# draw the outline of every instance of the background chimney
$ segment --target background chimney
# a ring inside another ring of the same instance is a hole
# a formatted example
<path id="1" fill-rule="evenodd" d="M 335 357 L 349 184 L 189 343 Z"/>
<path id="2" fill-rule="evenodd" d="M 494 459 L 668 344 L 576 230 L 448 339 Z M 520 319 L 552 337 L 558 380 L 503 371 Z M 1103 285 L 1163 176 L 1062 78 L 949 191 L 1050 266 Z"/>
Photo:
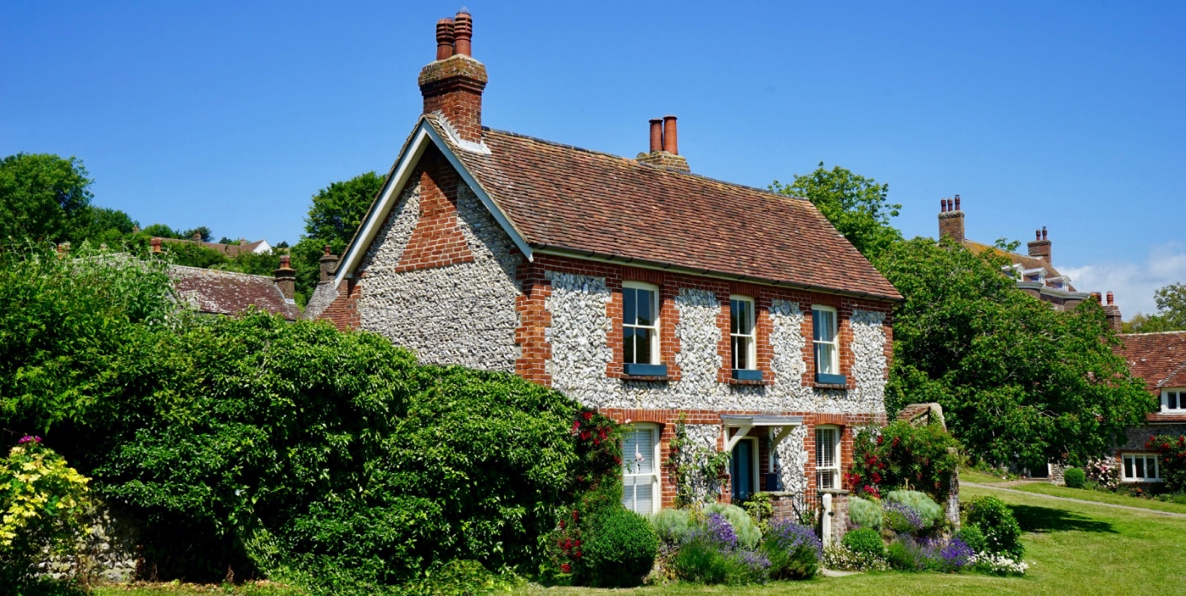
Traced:
<path id="1" fill-rule="evenodd" d="M 1047 238 L 1047 233 L 1044 225 L 1042 229 L 1036 231 L 1036 240 L 1028 243 L 1028 255 L 1032 257 L 1040 258 L 1049 264 L 1052 264 L 1052 256 L 1051 243 Z"/>
<path id="2" fill-rule="evenodd" d="M 150 241 L 151 251 L 154 254 L 158 254 L 162 252 L 162 242 L 161 238 L 157 237 L 153 237 Z"/>
<path id="3" fill-rule="evenodd" d="M 319 283 L 325 283 L 332 282 L 337 266 L 339 260 L 338 256 L 331 254 L 329 245 L 324 245 L 324 255 L 320 259 L 320 274 Z"/>
<path id="4" fill-rule="evenodd" d="M 423 68 L 418 79 L 424 102 L 424 114 L 439 112 L 462 140 L 477 143 L 481 141 L 481 120 L 482 94 L 488 80 L 485 66 L 471 57 L 472 17 L 463 9 L 452 21 L 452 27 L 447 26 L 448 19 L 439 20 L 436 27 L 437 59 Z M 452 49 L 447 48 L 451 42 Z"/>
<path id="5" fill-rule="evenodd" d="M 940 238 L 947 237 L 958 243 L 965 241 L 965 216 L 958 206 L 958 194 L 955 199 L 941 199 L 941 211 L 938 216 L 939 222 L 939 232 Z"/>
<path id="6" fill-rule="evenodd" d="M 653 119 L 649 120 L 650 128 L 650 152 L 637 154 L 637 161 L 670 170 L 682 172 L 691 172 L 685 157 L 678 155 L 678 135 L 676 127 L 676 116 L 668 115 L 661 119 Z"/>
<path id="7" fill-rule="evenodd" d="M 276 285 L 286 300 L 291 302 L 294 298 L 295 290 L 295 278 L 296 272 L 290 266 L 290 258 L 287 254 L 280 257 L 280 265 L 278 269 L 274 271 L 274 277 Z"/>
<path id="8" fill-rule="evenodd" d="M 197 232 L 195 232 L 192 237 L 193 241 L 200 244 L 202 241 L 202 237 L 201 233 Z"/>
<path id="9" fill-rule="evenodd" d="M 1106 305 L 1104 305 L 1104 310 L 1106 319 L 1109 325 L 1114 331 L 1118 333 L 1122 332 L 1122 317 L 1120 309 L 1114 302 L 1114 296 L 1112 291 L 1106 292 Z"/>

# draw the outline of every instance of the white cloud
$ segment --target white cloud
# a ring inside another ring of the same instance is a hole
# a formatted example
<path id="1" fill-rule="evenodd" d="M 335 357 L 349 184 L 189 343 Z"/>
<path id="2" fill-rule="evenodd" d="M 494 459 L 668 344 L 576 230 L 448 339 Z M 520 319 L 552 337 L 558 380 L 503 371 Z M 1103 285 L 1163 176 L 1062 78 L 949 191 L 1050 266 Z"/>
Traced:
<path id="1" fill-rule="evenodd" d="M 1060 267 L 1061 272 L 1071 277 L 1073 285 L 1081 291 L 1098 291 L 1102 293 L 1110 290 L 1115 293 L 1115 300 L 1126 320 L 1139 312 L 1149 315 L 1157 311 L 1154 296 L 1155 290 L 1173 283 L 1186 283 L 1186 246 L 1176 242 L 1169 242 L 1153 248 L 1144 263 L 1120 262 L 1110 262 L 1080 267 Z"/>

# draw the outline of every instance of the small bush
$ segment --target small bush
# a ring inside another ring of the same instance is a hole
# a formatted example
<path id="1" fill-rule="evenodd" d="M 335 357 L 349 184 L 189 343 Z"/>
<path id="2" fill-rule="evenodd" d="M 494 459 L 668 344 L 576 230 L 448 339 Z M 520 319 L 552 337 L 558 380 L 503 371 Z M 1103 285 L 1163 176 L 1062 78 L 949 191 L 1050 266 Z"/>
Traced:
<path id="1" fill-rule="evenodd" d="M 695 530 L 695 524 L 688 509 L 669 509 L 661 510 L 648 518 L 648 519 L 658 538 L 663 544 L 669 547 L 675 547 L 687 541 Z"/>
<path id="2" fill-rule="evenodd" d="M 892 542 L 886 550 L 886 559 L 891 568 L 902 571 L 918 571 L 923 568 L 919 559 L 917 547 L 909 537 L 902 535 Z"/>
<path id="3" fill-rule="evenodd" d="M 714 503 L 703 508 L 706 515 L 719 514 L 727 520 L 737 537 L 738 546 L 745 550 L 752 550 L 757 547 L 761 539 L 761 532 L 751 516 L 738 506 Z"/>
<path id="4" fill-rule="evenodd" d="M 658 540 L 653 529 L 644 517 L 620 507 L 599 517 L 597 525 L 592 528 L 591 535 L 584 547 L 585 567 L 590 585 L 604 587 L 627 587 L 640 585 L 644 576 L 651 570 L 658 552 Z"/>
<path id="5" fill-rule="evenodd" d="M 884 506 L 883 522 L 886 528 L 898 534 L 915 534 L 920 532 L 924 529 L 925 525 L 920 515 L 911 507 L 899 503 L 887 502 Z"/>
<path id="6" fill-rule="evenodd" d="M 979 498 L 971 502 L 968 508 L 967 518 L 968 524 L 977 526 L 984 536 L 988 552 L 997 555 L 1005 555 L 1019 561 L 1024 553 L 1024 548 L 1020 541 L 1021 529 L 1012 512 L 1001 500 L 991 496 Z"/>
<path id="7" fill-rule="evenodd" d="M 871 500 L 854 496 L 849 499 L 849 515 L 852 522 L 859 527 L 865 528 L 880 529 L 883 522 L 883 513 L 881 505 L 878 501 Z"/>
<path id="8" fill-rule="evenodd" d="M 925 493 L 917 491 L 897 490 L 885 494 L 885 501 L 905 505 L 917 513 L 921 520 L 924 529 L 934 528 L 942 525 L 944 518 L 943 508 L 933 500 Z"/>
<path id="9" fill-rule="evenodd" d="M 1083 488 L 1086 478 L 1086 473 L 1081 468 L 1067 468 L 1064 473 L 1064 482 L 1066 487 L 1079 489 Z"/>
<path id="10" fill-rule="evenodd" d="M 886 554 L 885 545 L 881 537 L 877 531 L 871 528 L 860 528 L 846 533 L 842 540 L 842 544 L 855 554 L 860 555 L 865 554 L 880 558 L 885 558 Z"/>
<path id="11" fill-rule="evenodd" d="M 845 546 L 832 544 L 824 548 L 823 564 L 827 569 L 849 571 L 881 571 L 888 570 L 889 566 L 884 559 L 866 553 L 858 554 L 853 552 Z"/>
<path id="12" fill-rule="evenodd" d="M 823 554 L 822 544 L 812 528 L 789 521 L 782 521 L 771 524 L 761 548 L 771 563 L 770 575 L 774 579 L 810 579 L 817 573 Z"/>
<path id="13" fill-rule="evenodd" d="M 955 536 L 969 547 L 975 553 L 981 553 L 987 551 L 987 544 L 984 535 L 981 531 L 978 526 L 969 524 L 960 529 Z"/>

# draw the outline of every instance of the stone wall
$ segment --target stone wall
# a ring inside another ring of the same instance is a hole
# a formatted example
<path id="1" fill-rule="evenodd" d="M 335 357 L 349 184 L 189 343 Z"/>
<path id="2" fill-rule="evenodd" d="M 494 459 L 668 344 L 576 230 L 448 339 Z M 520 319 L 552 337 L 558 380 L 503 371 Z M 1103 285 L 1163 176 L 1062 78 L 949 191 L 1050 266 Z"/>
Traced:
<path id="1" fill-rule="evenodd" d="M 396 344 L 413 349 L 421 363 L 460 365 L 476 369 L 512 372 L 518 355 L 515 340 L 517 323 L 515 301 L 520 292 L 514 277 L 522 257 L 472 190 L 458 180 L 452 180 L 453 190 L 442 191 L 436 186 L 449 178 L 440 172 L 446 168 L 425 157 L 425 168 L 438 170 L 434 176 L 412 174 L 420 183 L 407 185 L 375 238 L 361 265 L 363 290 L 359 299 L 360 327 L 389 337 Z M 426 210 L 436 213 L 435 220 L 455 222 L 437 232 L 440 241 L 435 241 L 422 229 L 416 232 L 418 224 L 430 225 L 421 215 Z M 468 248 L 469 254 L 445 260 L 431 253 L 434 242 L 454 252 Z M 424 260 L 408 258 L 405 252 L 415 231 L 417 236 L 416 249 L 425 251 Z M 426 209 L 421 199 L 432 194 L 437 206 Z M 455 216 L 441 211 L 455 208 Z"/>
<path id="2" fill-rule="evenodd" d="M 126 583 L 137 578 L 139 555 L 139 534 L 137 524 L 129 518 L 121 515 L 100 503 L 91 513 L 86 533 L 76 546 L 78 555 L 67 557 L 47 557 L 38 565 L 40 574 L 57 579 L 77 576 L 81 574 L 107 582 Z"/>

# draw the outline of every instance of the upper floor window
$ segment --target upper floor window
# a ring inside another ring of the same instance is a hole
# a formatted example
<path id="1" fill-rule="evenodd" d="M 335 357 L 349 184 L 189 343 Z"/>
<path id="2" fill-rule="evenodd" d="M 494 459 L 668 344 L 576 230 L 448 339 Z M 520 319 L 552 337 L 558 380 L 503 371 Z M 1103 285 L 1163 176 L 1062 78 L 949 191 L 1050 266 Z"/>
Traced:
<path id="1" fill-rule="evenodd" d="M 625 429 L 622 445 L 623 504 L 627 509 L 642 514 L 649 514 L 658 511 L 661 503 L 659 465 L 659 429 L 657 425 L 649 424 L 636 424 Z"/>
<path id="2" fill-rule="evenodd" d="M 658 288 L 652 285 L 634 282 L 623 282 L 623 304 L 624 364 L 654 365 L 659 364 Z"/>
<path id="3" fill-rule="evenodd" d="M 1161 407 L 1162 411 L 1169 412 L 1186 412 L 1186 388 L 1175 388 L 1171 389 L 1166 389 L 1162 391 Z"/>
<path id="4" fill-rule="evenodd" d="M 755 318 L 754 301 L 750 298 L 739 296 L 730 296 L 730 334 L 732 354 L 732 368 L 736 370 L 749 370 L 756 369 Z"/>
<path id="5" fill-rule="evenodd" d="M 812 313 L 814 350 L 816 371 L 817 375 L 840 376 L 839 357 L 839 348 L 837 338 L 837 313 L 835 309 L 827 306 L 813 306 Z"/>

